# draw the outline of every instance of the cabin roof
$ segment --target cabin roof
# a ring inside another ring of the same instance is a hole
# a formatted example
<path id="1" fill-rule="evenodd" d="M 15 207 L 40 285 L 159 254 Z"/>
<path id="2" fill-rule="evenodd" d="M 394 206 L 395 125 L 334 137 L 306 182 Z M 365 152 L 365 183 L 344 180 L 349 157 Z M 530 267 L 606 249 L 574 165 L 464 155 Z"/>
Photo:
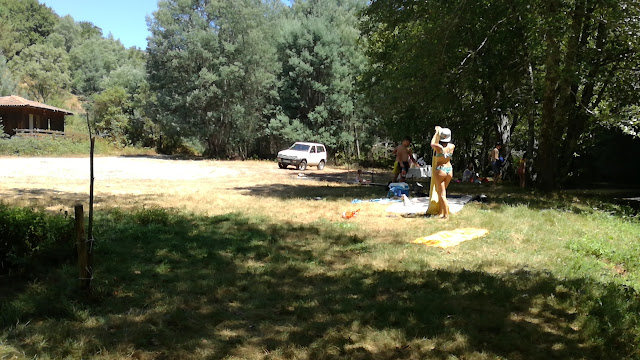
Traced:
<path id="1" fill-rule="evenodd" d="M 49 111 L 60 112 L 66 115 L 73 115 L 73 113 L 67 110 L 55 107 L 34 101 L 28 100 L 19 96 L 12 95 L 10 96 L 0 97 L 0 107 L 28 107 L 49 110 Z"/>

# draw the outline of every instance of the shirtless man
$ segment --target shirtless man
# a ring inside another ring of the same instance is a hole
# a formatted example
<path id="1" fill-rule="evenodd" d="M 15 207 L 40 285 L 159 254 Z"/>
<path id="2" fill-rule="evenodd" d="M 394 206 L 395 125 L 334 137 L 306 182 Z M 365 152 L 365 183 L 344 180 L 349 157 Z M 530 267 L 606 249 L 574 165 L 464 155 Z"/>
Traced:
<path id="1" fill-rule="evenodd" d="M 409 147 L 411 145 L 412 139 L 408 136 L 403 139 L 402 143 L 393 150 L 393 154 L 396 155 L 396 162 L 394 166 L 394 181 L 399 180 L 404 182 L 406 174 L 410 167 L 410 160 L 413 160 L 411 148 L 410 150 Z M 397 177 L 400 175 L 400 178 Z"/>

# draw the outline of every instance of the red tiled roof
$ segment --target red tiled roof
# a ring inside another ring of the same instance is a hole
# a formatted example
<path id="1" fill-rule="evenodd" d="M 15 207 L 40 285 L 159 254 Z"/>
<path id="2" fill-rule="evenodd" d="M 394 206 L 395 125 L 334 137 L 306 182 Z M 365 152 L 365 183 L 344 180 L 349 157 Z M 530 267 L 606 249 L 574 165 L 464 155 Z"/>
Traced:
<path id="1" fill-rule="evenodd" d="M 67 115 L 73 115 L 73 113 L 67 110 L 62 109 L 41 103 L 25 99 L 18 96 L 12 95 L 8 96 L 0 97 L 0 107 L 30 107 L 49 110 L 52 111 L 61 112 Z"/>

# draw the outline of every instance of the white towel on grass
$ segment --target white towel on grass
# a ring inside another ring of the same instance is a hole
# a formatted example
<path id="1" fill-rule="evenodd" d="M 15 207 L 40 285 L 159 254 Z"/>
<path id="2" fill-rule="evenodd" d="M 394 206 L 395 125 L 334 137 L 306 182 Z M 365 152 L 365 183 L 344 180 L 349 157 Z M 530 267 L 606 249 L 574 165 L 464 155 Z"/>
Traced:
<path id="1" fill-rule="evenodd" d="M 430 200 L 428 196 L 423 198 L 417 198 L 409 199 L 411 203 L 396 203 L 389 206 L 386 210 L 386 212 L 401 214 L 418 214 L 425 213 L 428 209 Z M 450 213 L 456 213 L 462 210 L 465 204 L 466 204 L 474 198 L 470 195 L 463 195 L 465 196 L 448 198 Z"/>

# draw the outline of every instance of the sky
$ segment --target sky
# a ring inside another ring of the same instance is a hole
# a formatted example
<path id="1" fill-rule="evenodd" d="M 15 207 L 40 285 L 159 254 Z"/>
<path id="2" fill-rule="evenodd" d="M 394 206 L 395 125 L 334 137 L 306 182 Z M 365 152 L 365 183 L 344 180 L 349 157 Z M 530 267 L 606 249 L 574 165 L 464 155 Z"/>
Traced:
<path id="1" fill-rule="evenodd" d="M 146 38 L 150 35 L 147 28 L 146 16 L 150 16 L 157 8 L 157 0 L 38 0 L 43 4 L 51 8 L 61 17 L 71 15 L 75 21 L 88 21 L 101 28 L 106 37 L 110 32 L 115 39 L 119 39 L 126 47 L 135 46 L 146 50 L 147 42 Z M 285 3 L 290 3 L 290 0 L 284 0 Z"/>
<path id="2" fill-rule="evenodd" d="M 142 49 L 146 49 L 147 42 L 146 38 L 150 35 L 147 29 L 146 20 L 146 16 L 151 15 L 157 8 L 157 0 L 40 0 L 40 2 L 51 8 L 61 17 L 70 15 L 77 21 L 88 21 L 101 28 L 106 37 L 110 32 L 115 39 L 119 39 L 127 47 L 136 46 Z"/>

